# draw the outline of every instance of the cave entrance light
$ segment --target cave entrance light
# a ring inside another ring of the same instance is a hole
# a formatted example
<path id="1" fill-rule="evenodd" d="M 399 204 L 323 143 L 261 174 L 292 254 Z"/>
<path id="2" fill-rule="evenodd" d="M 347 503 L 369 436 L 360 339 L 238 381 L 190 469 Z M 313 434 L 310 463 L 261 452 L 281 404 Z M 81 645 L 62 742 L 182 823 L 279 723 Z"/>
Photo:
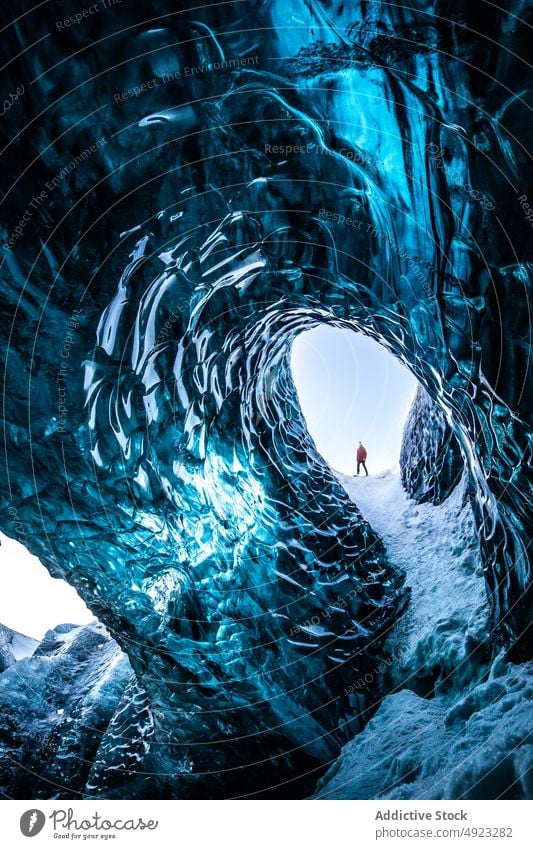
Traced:
<path id="1" fill-rule="evenodd" d="M 65 623 L 79 625 L 94 621 L 95 617 L 87 607 L 73 587 L 63 580 L 52 578 L 42 563 L 20 543 L 0 533 L 0 551 L 1 563 L 0 586 L 0 623 L 15 631 L 40 641 L 48 630 Z"/>
<path id="2" fill-rule="evenodd" d="M 317 449 L 332 469 L 350 475 L 355 474 L 357 445 L 360 439 L 368 450 L 367 466 L 370 475 L 379 474 L 398 467 L 403 428 L 418 385 L 416 378 L 384 347 L 369 337 L 353 330 L 324 324 L 302 333 L 294 340 L 291 355 L 291 367 L 301 409 Z"/>

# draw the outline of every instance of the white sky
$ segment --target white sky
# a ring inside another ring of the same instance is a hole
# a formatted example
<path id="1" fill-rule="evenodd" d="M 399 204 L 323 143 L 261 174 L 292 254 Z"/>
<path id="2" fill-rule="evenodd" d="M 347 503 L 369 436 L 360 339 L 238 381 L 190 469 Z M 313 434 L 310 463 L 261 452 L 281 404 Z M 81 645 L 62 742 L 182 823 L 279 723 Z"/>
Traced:
<path id="1" fill-rule="evenodd" d="M 299 335 L 293 345 L 291 367 L 302 411 L 317 448 L 332 468 L 347 474 L 354 474 L 356 467 L 355 455 L 358 441 L 362 441 L 368 451 L 367 466 L 370 475 L 394 467 L 398 463 L 404 424 L 417 387 L 416 378 L 392 355 L 381 345 L 363 334 L 325 324 Z"/>
<path id="2" fill-rule="evenodd" d="M 47 630 L 63 623 L 84 624 L 96 619 L 73 588 L 64 581 L 52 578 L 39 560 L 28 552 L 23 545 L 0 533 L 0 623 L 28 636 L 38 639 L 42 638 Z"/>

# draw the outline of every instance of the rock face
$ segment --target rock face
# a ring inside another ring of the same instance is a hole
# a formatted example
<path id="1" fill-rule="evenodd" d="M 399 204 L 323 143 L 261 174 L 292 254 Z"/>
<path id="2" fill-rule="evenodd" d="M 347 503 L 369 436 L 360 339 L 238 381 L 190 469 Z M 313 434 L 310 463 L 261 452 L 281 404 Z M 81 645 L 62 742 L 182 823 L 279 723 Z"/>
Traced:
<path id="1" fill-rule="evenodd" d="M 421 386 L 419 386 L 405 425 L 400 456 L 401 479 L 405 490 L 418 503 L 429 502 L 435 504 L 439 504 L 448 497 L 453 489 L 461 480 L 464 470 L 464 464 L 458 444 L 442 412 Z"/>
<path id="2" fill-rule="evenodd" d="M 159 26 L 153 27 L 154 2 L 124 3 L 65 28 L 16 0 L 6 8 L 6 100 L 2 122 L 2 295 L 0 331 L 3 388 L 0 527 L 36 553 L 52 574 L 70 582 L 124 650 L 150 706 L 157 774 L 171 775 L 174 795 L 303 795 L 353 731 L 358 717 L 344 695 L 347 682 L 375 667 L 384 635 L 407 604 L 402 571 L 390 563 L 379 539 L 316 452 L 299 409 L 290 373 L 290 348 L 295 335 L 322 322 L 357 328 L 377 338 L 414 371 L 421 383 L 447 410 L 466 459 L 496 638 L 522 657 L 531 649 L 523 637 L 530 610 L 526 451 L 530 434 L 526 394 L 529 280 L 526 258 L 530 231 L 513 186 L 523 187 L 525 106 L 520 96 L 509 100 L 526 34 L 519 15 L 491 11 L 488 40 L 475 36 L 480 24 L 466 0 L 442 17 L 432 2 L 420 14 L 402 4 L 271 2 L 204 5 L 191 19 L 168 0 L 157 2 Z M 500 44 L 506 47 L 506 61 L 492 83 L 480 69 L 496 68 Z M 69 0 L 60 7 L 63 21 L 80 10 Z M 512 243 L 499 223 L 514 220 Z M 130 700 L 144 713 L 143 698 L 133 689 Z M 121 792 L 119 763 L 111 792 Z M 288 15 L 303 27 L 285 28 Z"/>

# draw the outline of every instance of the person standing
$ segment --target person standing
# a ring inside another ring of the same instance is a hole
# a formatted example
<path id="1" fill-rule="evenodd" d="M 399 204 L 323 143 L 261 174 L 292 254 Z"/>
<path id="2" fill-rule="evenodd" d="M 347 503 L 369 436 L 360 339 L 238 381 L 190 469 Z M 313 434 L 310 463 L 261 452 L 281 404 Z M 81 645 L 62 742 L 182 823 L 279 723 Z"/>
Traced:
<path id="1" fill-rule="evenodd" d="M 366 465 L 367 451 L 361 441 L 359 441 L 356 457 L 357 461 L 357 476 L 360 472 L 360 467 L 363 466 L 367 477 L 368 475 L 368 471 Z"/>

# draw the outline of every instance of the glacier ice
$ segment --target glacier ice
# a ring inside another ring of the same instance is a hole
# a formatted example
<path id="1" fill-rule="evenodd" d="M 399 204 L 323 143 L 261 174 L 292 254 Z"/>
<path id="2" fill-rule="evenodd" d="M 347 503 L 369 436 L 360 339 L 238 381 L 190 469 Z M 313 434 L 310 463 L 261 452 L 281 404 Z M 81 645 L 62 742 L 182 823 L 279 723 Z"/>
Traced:
<path id="1" fill-rule="evenodd" d="M 510 663 L 504 652 L 494 653 L 483 584 L 480 551 L 472 530 L 473 514 L 465 494 L 467 482 L 464 478 L 438 506 L 407 499 L 397 475 L 387 472 L 370 481 L 338 476 L 343 486 L 358 503 L 364 515 L 382 537 L 394 562 L 405 568 L 412 595 L 408 612 L 391 629 L 386 646 L 393 660 L 380 676 L 382 691 L 387 694 L 362 732 L 347 744 L 318 783 L 315 799 L 461 799 L 532 798 L 533 748 L 530 741 L 533 665 Z M 359 692 L 365 680 L 355 682 L 354 692 Z"/>
<path id="2" fill-rule="evenodd" d="M 351 700 L 344 690 L 387 657 L 386 636 L 410 601 L 403 572 L 314 447 L 301 416 L 290 372 L 290 347 L 296 335 L 321 323 L 357 329 L 378 340 L 411 369 L 441 414 L 461 451 L 490 609 L 490 645 L 521 661 L 532 653 L 525 635 L 531 608 L 527 499 L 530 398 L 525 390 L 529 351 L 530 266 L 526 260 L 529 223 L 521 205 L 525 168 L 524 3 L 513 2 L 513 16 L 491 5 L 484 22 L 491 40 L 478 37 L 474 6 L 459 1 L 447 14 L 429 0 L 418 10 L 404 4 L 300 0 L 204 5 L 191 19 L 166 0 L 158 2 L 159 26 L 150 26 L 154 3 L 126 4 L 63 29 L 15 0 L 6 11 L 7 93 L 25 89 L 2 115 L 2 319 L 3 381 L 0 528 L 37 554 L 50 572 L 71 582 L 120 647 L 134 676 L 122 710 L 102 696 L 111 730 L 84 786 L 88 795 L 299 796 L 312 792 L 319 774 L 367 721 L 373 687 Z M 112 740 L 137 726 L 150 729 L 150 744 L 140 735 L 124 767 Z M 17 690 L 10 666 L 3 686 Z M 60 14 L 78 11 L 67 1 Z"/>
<path id="3" fill-rule="evenodd" d="M 424 699 L 407 689 L 385 698 L 379 711 L 370 721 L 363 732 L 343 748 L 342 754 L 319 784 L 316 798 L 353 799 L 495 799 L 531 798 L 533 791 L 531 780 L 533 757 L 531 746 L 524 743 L 530 728 L 531 670 L 522 669 L 514 677 L 504 666 L 501 679 L 496 677 L 476 688 L 471 698 L 474 704 L 458 705 L 454 714 L 435 701 Z"/>
<path id="4" fill-rule="evenodd" d="M 419 503 L 429 501 L 438 505 L 449 495 L 461 480 L 464 468 L 459 446 L 444 415 L 438 405 L 432 401 L 425 390 L 419 385 L 404 428 L 400 460 L 402 483 L 406 492 Z"/>
<path id="5" fill-rule="evenodd" d="M 0 624 L 0 673 L 18 661 L 24 658 L 32 655 L 38 642 L 32 638 L 28 637 Z"/>

